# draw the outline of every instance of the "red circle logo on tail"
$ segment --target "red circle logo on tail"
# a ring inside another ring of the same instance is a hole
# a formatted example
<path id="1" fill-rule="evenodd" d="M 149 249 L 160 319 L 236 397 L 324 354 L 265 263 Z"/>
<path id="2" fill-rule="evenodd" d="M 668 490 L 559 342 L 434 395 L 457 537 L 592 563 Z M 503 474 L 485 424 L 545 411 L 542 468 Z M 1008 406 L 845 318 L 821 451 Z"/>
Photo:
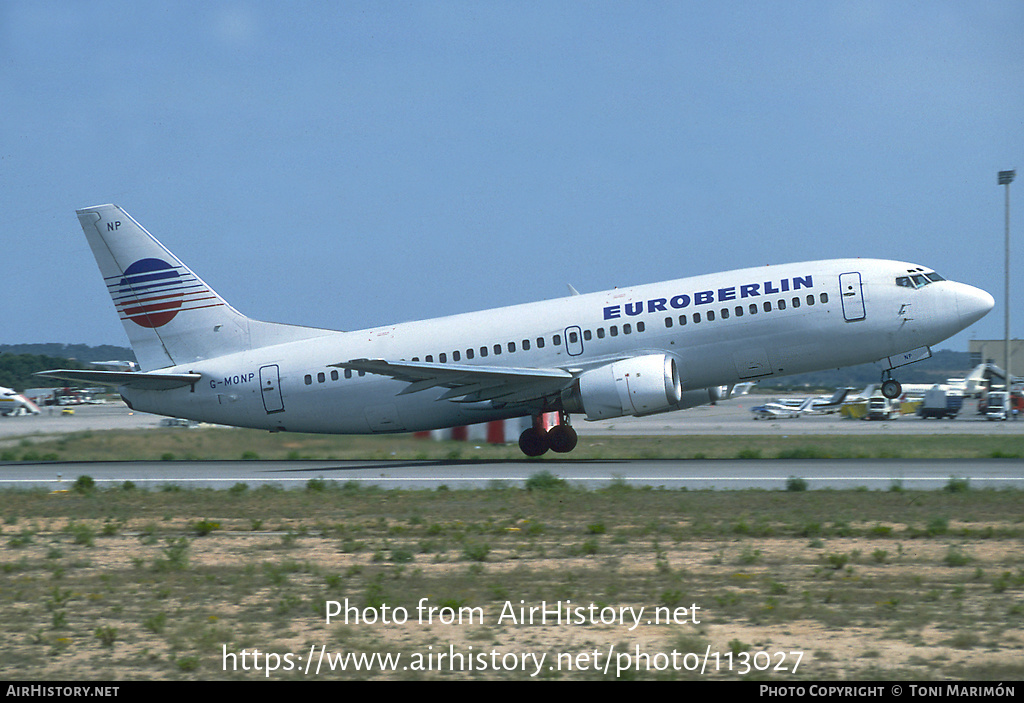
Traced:
<path id="1" fill-rule="evenodd" d="M 129 319 L 142 327 L 157 328 L 167 324 L 176 316 L 183 303 L 183 292 L 181 286 L 181 276 L 175 267 L 161 259 L 147 258 L 135 262 L 127 268 L 114 290 L 115 300 L 123 318 Z"/>

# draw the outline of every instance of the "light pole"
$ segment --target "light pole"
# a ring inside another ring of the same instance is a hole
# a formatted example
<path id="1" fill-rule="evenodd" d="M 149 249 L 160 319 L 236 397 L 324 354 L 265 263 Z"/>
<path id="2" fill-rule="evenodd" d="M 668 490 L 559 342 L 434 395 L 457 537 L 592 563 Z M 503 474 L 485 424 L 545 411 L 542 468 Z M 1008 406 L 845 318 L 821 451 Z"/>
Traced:
<path id="1" fill-rule="evenodd" d="M 1010 183 L 1015 179 L 1016 170 L 998 171 L 998 185 L 1005 185 L 1005 243 L 1004 322 L 1004 353 L 1006 381 L 1006 390 L 1008 395 L 1011 389 L 1010 334 L 1010 309 L 1009 305 L 1010 263 Z"/>

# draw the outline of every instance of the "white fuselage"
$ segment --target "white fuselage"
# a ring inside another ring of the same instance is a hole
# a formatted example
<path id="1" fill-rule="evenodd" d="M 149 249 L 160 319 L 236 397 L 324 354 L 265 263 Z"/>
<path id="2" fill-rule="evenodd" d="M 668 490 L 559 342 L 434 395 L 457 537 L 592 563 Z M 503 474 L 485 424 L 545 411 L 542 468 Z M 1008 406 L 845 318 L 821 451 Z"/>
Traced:
<path id="1" fill-rule="evenodd" d="M 200 373 L 202 379 L 192 387 L 155 391 L 124 388 L 121 393 L 138 410 L 204 421 L 274 430 L 351 434 L 424 430 L 536 413 L 536 406 L 443 400 L 444 387 L 405 394 L 409 382 L 331 366 L 360 358 L 567 370 L 576 373 L 642 354 L 661 353 L 674 357 L 685 391 L 874 361 L 938 343 L 968 326 L 992 308 L 991 295 L 965 284 L 940 280 L 915 288 L 896 285 L 896 279 L 920 267 L 897 261 L 842 259 L 752 268 L 358 331 L 343 332 L 206 359 L 161 370 L 170 373 Z"/>

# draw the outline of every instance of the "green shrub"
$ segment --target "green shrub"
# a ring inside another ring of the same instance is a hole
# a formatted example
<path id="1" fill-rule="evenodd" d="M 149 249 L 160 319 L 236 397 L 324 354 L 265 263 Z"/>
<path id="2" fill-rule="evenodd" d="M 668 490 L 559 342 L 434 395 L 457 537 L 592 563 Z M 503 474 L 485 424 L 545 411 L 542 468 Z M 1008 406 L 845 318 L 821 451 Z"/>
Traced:
<path id="1" fill-rule="evenodd" d="M 568 485 L 564 479 L 559 478 L 548 471 L 545 470 L 532 475 L 525 481 L 525 486 L 528 491 L 555 490 L 565 489 Z"/>
<path id="2" fill-rule="evenodd" d="M 74 483 L 72 490 L 79 494 L 87 494 L 93 492 L 95 489 L 95 481 L 91 476 L 85 475 L 80 475 Z"/>
<path id="3" fill-rule="evenodd" d="M 786 490 L 794 492 L 802 491 L 806 491 L 808 487 L 808 484 L 806 480 L 795 476 L 790 476 L 786 482 Z"/>

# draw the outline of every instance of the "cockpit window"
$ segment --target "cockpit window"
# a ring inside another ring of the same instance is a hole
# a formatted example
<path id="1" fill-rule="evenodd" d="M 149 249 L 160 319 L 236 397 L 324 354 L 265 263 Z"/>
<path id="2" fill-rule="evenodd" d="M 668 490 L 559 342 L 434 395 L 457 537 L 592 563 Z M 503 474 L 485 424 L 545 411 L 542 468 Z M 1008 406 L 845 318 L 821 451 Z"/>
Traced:
<path id="1" fill-rule="evenodd" d="M 933 282 L 943 281 L 946 279 L 934 272 L 921 273 L 907 272 L 911 274 L 907 276 L 900 276 L 895 279 L 896 286 L 918 289 Z"/>

